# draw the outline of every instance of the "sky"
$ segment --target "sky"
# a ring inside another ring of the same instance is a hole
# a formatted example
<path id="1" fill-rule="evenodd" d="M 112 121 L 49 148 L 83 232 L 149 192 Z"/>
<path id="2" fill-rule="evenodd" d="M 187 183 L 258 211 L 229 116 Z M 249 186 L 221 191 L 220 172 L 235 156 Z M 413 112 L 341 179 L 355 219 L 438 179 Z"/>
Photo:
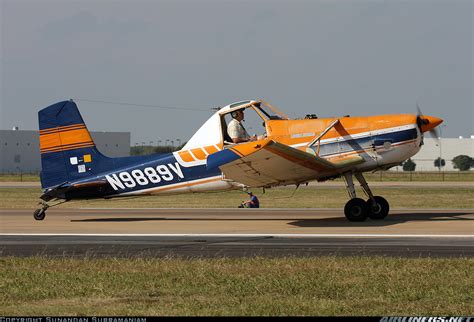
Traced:
<path id="1" fill-rule="evenodd" d="M 90 131 L 129 131 L 132 136 L 132 144 L 169 139 L 185 141 L 210 117 L 212 108 L 247 99 L 264 99 L 293 118 L 311 114 L 327 117 L 349 114 L 353 116 L 406 113 L 416 113 L 417 102 L 424 114 L 437 116 L 446 120 L 440 130 L 442 138 L 474 135 L 473 72 L 473 1 L 457 0 L 364 1 L 360 0 L 270 1 L 266 0 L 174 1 L 48 1 L 0 0 L 1 37 L 0 92 L 0 129 L 38 129 L 37 111 L 58 101 L 75 99 Z M 84 100 L 95 100 L 187 109 L 172 109 L 91 102 Z"/>

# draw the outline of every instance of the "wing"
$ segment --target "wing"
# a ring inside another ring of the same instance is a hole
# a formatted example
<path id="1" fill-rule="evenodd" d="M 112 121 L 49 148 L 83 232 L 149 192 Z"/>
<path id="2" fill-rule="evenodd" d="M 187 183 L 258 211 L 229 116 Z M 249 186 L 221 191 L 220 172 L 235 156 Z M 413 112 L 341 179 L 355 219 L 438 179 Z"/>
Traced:
<path id="1" fill-rule="evenodd" d="M 327 160 L 280 143 L 268 139 L 263 141 L 250 142 L 229 148 L 208 156 L 207 161 L 207 168 L 210 170 L 218 167 L 223 173 L 226 179 L 230 179 L 248 186 L 254 187 L 301 183 L 306 181 L 313 180 L 324 173 L 335 172 L 342 167 L 347 167 L 364 162 L 363 158 L 359 156 L 336 163 Z"/>

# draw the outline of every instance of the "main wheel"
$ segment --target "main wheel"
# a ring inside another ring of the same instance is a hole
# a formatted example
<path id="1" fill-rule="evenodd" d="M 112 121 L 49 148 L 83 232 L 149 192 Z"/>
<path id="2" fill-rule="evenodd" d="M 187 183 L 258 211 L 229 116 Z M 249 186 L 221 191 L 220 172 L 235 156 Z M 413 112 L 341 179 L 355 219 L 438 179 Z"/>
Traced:
<path id="1" fill-rule="evenodd" d="M 45 209 L 41 208 L 40 209 L 36 209 L 34 212 L 33 217 L 34 215 L 34 219 L 39 220 L 43 220 L 45 217 L 46 213 Z"/>
<path id="2" fill-rule="evenodd" d="M 383 219 L 388 215 L 389 211 L 389 204 L 386 199 L 380 196 L 374 196 L 374 199 L 375 203 L 370 199 L 367 200 L 368 214 L 368 215 L 371 219 L 378 220 Z"/>
<path id="3" fill-rule="evenodd" d="M 354 222 L 361 222 L 366 220 L 368 215 L 368 209 L 367 204 L 363 199 L 357 198 L 356 198 L 349 200 L 346 204 L 344 210 L 345 215 L 348 220 Z"/>

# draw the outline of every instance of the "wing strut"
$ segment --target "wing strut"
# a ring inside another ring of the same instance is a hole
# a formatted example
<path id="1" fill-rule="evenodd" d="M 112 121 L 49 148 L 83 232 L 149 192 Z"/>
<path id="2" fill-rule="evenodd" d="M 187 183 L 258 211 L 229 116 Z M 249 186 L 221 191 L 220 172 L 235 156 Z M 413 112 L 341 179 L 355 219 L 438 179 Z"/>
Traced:
<path id="1" fill-rule="evenodd" d="M 306 150 L 306 152 L 311 153 L 309 154 L 317 155 L 319 154 L 320 146 L 320 141 L 323 136 L 331 129 L 341 121 L 338 119 L 337 119 L 331 123 L 326 129 L 321 132 L 321 134 L 312 141 L 309 144 Z M 318 143 L 318 146 L 316 152 L 311 148 L 317 143 Z"/>

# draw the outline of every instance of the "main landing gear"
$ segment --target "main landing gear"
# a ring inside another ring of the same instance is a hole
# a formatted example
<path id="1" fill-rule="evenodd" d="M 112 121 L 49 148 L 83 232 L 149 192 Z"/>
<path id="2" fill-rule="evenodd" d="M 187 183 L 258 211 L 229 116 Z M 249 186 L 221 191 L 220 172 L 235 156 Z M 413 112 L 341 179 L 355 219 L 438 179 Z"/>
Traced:
<path id="1" fill-rule="evenodd" d="M 347 190 L 351 199 L 346 204 L 344 210 L 345 216 L 349 221 L 358 222 L 366 221 L 367 217 L 376 220 L 384 219 L 389 214 L 389 205 L 386 199 L 380 196 L 373 196 L 373 195 L 362 173 L 357 172 L 353 174 L 359 182 L 365 193 L 369 197 L 367 201 L 356 197 L 355 189 L 351 172 L 344 173 L 344 176 Z"/>

